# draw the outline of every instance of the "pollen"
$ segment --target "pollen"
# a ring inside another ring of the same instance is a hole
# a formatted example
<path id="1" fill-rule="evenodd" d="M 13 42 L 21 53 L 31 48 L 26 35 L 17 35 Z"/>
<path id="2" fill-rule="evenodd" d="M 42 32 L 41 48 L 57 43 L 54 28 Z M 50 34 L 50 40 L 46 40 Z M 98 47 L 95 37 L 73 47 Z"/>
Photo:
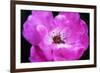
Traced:
<path id="1" fill-rule="evenodd" d="M 53 43 L 59 44 L 62 43 L 66 43 L 61 39 L 60 35 L 56 35 L 58 36 L 54 36 L 53 39 Z"/>

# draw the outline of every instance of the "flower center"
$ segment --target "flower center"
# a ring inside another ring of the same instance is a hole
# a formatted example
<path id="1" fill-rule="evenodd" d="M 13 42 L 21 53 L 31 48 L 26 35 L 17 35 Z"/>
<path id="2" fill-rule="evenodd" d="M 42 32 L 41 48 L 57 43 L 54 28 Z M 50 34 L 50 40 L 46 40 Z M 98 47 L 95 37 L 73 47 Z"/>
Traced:
<path id="1" fill-rule="evenodd" d="M 62 43 L 66 43 L 61 39 L 60 35 L 56 35 L 58 36 L 54 36 L 53 39 L 53 43 L 59 44 Z"/>

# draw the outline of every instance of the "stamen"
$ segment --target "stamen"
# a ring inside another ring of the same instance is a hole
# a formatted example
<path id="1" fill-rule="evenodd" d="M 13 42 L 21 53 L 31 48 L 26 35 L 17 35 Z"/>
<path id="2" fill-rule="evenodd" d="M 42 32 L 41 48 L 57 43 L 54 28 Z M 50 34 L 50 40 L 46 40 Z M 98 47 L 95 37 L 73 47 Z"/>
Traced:
<path id="1" fill-rule="evenodd" d="M 56 35 L 58 36 L 54 36 L 53 39 L 53 43 L 58 43 L 56 44 L 65 43 L 61 38 L 60 35 Z"/>

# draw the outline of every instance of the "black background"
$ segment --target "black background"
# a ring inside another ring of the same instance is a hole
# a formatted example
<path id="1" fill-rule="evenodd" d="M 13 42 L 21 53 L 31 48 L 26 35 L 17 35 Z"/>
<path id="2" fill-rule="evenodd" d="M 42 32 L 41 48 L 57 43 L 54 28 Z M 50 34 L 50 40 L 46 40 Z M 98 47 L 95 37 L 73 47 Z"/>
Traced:
<path id="1" fill-rule="evenodd" d="M 32 44 L 28 43 L 29 42 L 25 40 L 22 34 L 22 29 L 24 28 L 22 28 L 24 23 L 27 19 L 27 17 L 31 14 L 31 10 L 21 10 L 21 63 L 25 63 L 29 62 L 29 58 L 31 45 Z M 82 19 L 87 23 L 88 27 L 88 32 L 89 30 L 89 13 L 80 13 L 80 15 L 81 19 Z M 90 50 L 89 46 L 88 48 L 84 53 L 82 57 L 81 56 L 80 60 L 85 60 L 89 59 L 89 51 L 90 53 L 89 49 Z M 58 14 L 58 12 L 53 12 L 53 16 L 59 15 Z M 89 33 L 88 34 L 89 36 Z"/>

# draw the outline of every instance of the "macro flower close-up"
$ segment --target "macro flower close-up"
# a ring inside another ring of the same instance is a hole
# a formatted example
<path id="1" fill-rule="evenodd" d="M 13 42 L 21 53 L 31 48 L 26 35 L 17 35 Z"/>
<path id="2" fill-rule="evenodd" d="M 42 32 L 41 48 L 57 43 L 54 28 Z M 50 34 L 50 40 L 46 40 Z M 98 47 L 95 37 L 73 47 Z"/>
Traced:
<path id="1" fill-rule="evenodd" d="M 87 24 L 82 18 L 81 20 L 80 13 L 78 12 L 63 12 L 63 11 L 58 13 L 58 14 L 54 16 L 52 11 L 45 11 L 33 10 L 24 23 L 22 29 L 22 34 L 26 41 L 27 40 L 31 45 L 30 51 L 29 60 L 31 62 L 39 62 L 56 61 L 79 60 L 87 49 L 88 49 L 89 45 L 89 41 L 88 28 Z"/>

